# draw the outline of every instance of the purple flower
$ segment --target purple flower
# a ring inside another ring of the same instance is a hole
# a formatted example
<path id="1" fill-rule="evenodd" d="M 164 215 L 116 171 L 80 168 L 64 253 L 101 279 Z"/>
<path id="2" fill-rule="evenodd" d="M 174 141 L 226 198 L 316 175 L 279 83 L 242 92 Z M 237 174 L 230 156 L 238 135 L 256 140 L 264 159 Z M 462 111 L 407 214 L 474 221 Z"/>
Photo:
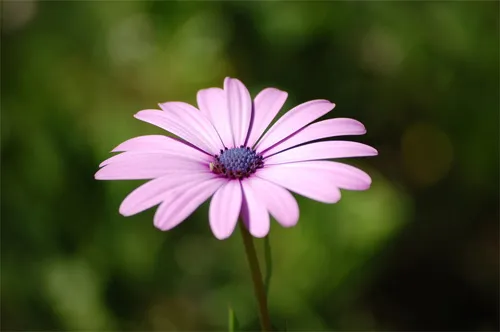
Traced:
<path id="1" fill-rule="evenodd" d="M 161 230 L 168 230 L 178 225 L 212 195 L 209 211 L 209 224 L 217 239 L 226 239 L 232 234 L 240 214 L 251 235 L 262 238 L 268 234 L 270 226 L 270 214 L 284 227 L 295 226 L 299 217 L 299 206 L 290 191 L 324 203 L 335 203 L 342 197 L 339 189 L 365 190 L 370 187 L 371 179 L 366 173 L 354 167 L 325 159 L 368 156 L 377 155 L 377 150 L 361 143 L 346 141 L 328 141 L 312 142 L 323 138 L 346 135 L 360 135 L 366 132 L 364 126 L 356 120 L 345 118 L 330 119 L 311 123 L 333 109 L 336 105 L 326 100 L 313 100 L 299 105 L 289 111 L 265 132 L 285 102 L 288 93 L 274 88 L 265 88 L 252 100 L 247 88 L 237 79 L 225 78 L 224 89 L 210 88 L 199 91 L 197 95 L 198 109 L 184 102 L 167 102 L 159 105 L 162 110 L 143 110 L 134 115 L 137 119 L 153 124 L 175 135 L 180 139 L 159 135 L 153 135 L 136 137 L 119 144 L 112 152 L 123 152 L 102 162 L 95 178 L 101 180 L 152 179 L 128 195 L 121 204 L 119 211 L 123 216 L 131 216 L 159 204 L 154 217 L 154 225 Z"/>

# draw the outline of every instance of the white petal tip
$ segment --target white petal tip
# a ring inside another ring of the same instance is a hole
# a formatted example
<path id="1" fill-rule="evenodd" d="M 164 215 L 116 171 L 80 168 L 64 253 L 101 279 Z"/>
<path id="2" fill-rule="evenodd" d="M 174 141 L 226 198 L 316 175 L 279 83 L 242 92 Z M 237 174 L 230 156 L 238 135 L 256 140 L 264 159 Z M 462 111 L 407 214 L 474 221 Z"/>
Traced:
<path id="1" fill-rule="evenodd" d="M 121 204 L 118 210 L 118 211 L 122 216 L 127 217 L 128 217 L 143 211 L 144 210 L 136 211 L 132 211 L 134 210 L 130 208 L 130 204 L 128 204 L 127 197 Z"/>
<path id="2" fill-rule="evenodd" d="M 269 230 L 264 231 L 260 230 L 256 231 L 254 230 L 250 230 L 250 234 L 254 237 L 258 238 L 262 238 L 266 237 L 269 233 Z"/>
<path id="3" fill-rule="evenodd" d="M 297 225 L 298 223 L 298 218 L 297 220 L 281 222 L 279 222 L 282 227 L 287 228 L 291 228 Z"/>
<path id="4" fill-rule="evenodd" d="M 134 214 L 129 212 L 131 211 L 128 211 L 124 209 L 123 210 L 120 206 L 119 211 L 119 212 L 122 216 L 127 217 L 128 217 L 132 215 Z"/>
<path id="5" fill-rule="evenodd" d="M 371 185 L 371 183 L 367 183 L 367 184 L 360 185 L 359 187 L 350 189 L 348 190 L 359 191 L 365 191 L 369 189 L 370 189 Z"/>
<path id="6" fill-rule="evenodd" d="M 106 174 L 102 174 L 104 173 L 104 168 L 99 169 L 94 175 L 94 178 L 97 180 L 107 180 L 109 179 L 107 175 L 106 177 Z"/>
<path id="7" fill-rule="evenodd" d="M 151 112 L 160 112 L 160 110 L 154 109 L 143 109 L 145 110 L 141 110 L 134 114 L 133 117 L 141 120 L 145 115 L 151 114 Z"/>
<path id="8" fill-rule="evenodd" d="M 227 239 L 232 235 L 230 234 L 217 234 L 213 233 L 213 234 L 215 237 L 217 239 L 222 241 Z"/>
<path id="9" fill-rule="evenodd" d="M 287 97 L 288 95 L 289 94 L 285 91 L 281 90 L 277 88 L 269 87 L 270 88 L 266 88 L 266 90 L 279 93 L 282 94 Z"/>
<path id="10" fill-rule="evenodd" d="M 227 89 L 229 84 L 233 83 L 240 84 L 244 86 L 244 85 L 239 79 L 230 77 L 229 76 L 224 79 L 224 90 L 226 90 Z"/>
<path id="11" fill-rule="evenodd" d="M 339 196 L 327 201 L 326 203 L 329 204 L 335 204 L 339 202 L 341 198 L 340 194 Z"/>
<path id="12" fill-rule="evenodd" d="M 367 190 L 371 187 L 372 181 L 372 180 L 367 174 L 366 178 L 363 178 L 362 180 L 363 182 L 359 185 L 360 189 L 358 190 Z"/>
<path id="13" fill-rule="evenodd" d="M 355 133 L 360 133 L 358 134 L 363 135 L 367 133 L 366 127 L 360 122 L 358 121 L 357 125 L 359 128 L 357 132 Z"/>
<path id="14" fill-rule="evenodd" d="M 129 217 L 133 215 L 132 213 L 118 212 L 124 217 Z"/>
<path id="15" fill-rule="evenodd" d="M 158 103 L 159 108 L 163 111 L 166 112 L 167 112 L 172 105 L 173 104 L 176 102 L 164 102 L 162 103 Z"/>
<path id="16" fill-rule="evenodd" d="M 167 231 L 168 229 L 163 226 L 156 223 L 154 223 L 154 227 L 161 231 Z"/>

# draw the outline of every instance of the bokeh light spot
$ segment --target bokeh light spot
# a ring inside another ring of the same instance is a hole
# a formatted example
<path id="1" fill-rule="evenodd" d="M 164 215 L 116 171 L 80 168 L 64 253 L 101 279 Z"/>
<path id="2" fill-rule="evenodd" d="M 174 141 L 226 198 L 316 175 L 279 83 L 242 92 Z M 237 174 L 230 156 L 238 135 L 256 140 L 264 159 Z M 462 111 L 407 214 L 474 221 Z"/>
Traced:
<path id="1" fill-rule="evenodd" d="M 32 0 L 25 0 L 21 1 L 2 1 L 2 27 L 6 32 L 11 31 L 18 30 L 24 27 L 35 17 L 37 10 L 37 5 L 36 1 Z"/>
<path id="2" fill-rule="evenodd" d="M 373 28 L 366 35 L 361 44 L 361 57 L 366 67 L 372 72 L 385 75 L 394 73 L 399 67 L 404 58 L 405 55 L 401 46 L 395 37 L 382 29 L 378 28 Z"/>

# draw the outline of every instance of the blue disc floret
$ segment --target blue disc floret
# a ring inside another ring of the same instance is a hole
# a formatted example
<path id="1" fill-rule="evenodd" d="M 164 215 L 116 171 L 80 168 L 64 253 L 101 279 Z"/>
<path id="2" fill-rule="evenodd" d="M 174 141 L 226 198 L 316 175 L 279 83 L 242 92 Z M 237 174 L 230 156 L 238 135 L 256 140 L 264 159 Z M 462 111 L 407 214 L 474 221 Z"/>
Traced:
<path id="1" fill-rule="evenodd" d="M 254 150 L 249 147 L 243 146 L 232 148 L 225 148 L 224 150 L 220 149 L 220 154 L 214 156 L 214 161 L 210 164 L 210 168 L 214 173 L 222 175 L 228 178 L 237 179 L 248 177 L 258 169 L 263 167 L 263 157 Z"/>

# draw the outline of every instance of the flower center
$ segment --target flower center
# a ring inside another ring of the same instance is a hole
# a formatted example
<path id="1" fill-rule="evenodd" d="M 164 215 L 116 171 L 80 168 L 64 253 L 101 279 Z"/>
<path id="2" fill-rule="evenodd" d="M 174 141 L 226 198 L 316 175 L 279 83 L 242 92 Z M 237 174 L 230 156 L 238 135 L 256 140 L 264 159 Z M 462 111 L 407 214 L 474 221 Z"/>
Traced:
<path id="1" fill-rule="evenodd" d="M 263 168 L 263 157 L 254 150 L 248 147 L 240 146 L 241 147 L 220 150 L 220 154 L 214 156 L 214 161 L 210 164 L 210 168 L 214 173 L 223 175 L 228 178 L 238 179 L 247 177 L 254 173 L 259 168 Z"/>

